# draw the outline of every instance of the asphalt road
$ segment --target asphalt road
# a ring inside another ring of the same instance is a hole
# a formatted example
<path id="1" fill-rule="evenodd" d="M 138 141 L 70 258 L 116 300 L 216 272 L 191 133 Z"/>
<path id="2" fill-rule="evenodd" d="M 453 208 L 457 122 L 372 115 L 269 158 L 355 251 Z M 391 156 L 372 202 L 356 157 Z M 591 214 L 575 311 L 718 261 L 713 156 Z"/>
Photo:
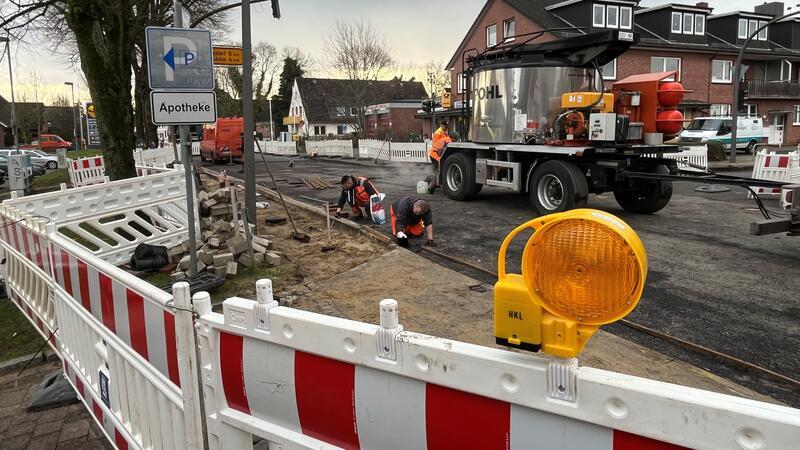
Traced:
<path id="1" fill-rule="evenodd" d="M 761 218 L 752 200 L 747 200 L 744 189 L 733 186 L 728 193 L 696 193 L 694 183 L 676 183 L 672 200 L 666 208 L 654 215 L 636 215 L 623 212 L 610 194 L 589 197 L 589 206 L 615 214 L 630 224 L 642 238 L 648 254 L 649 270 L 644 296 L 637 308 L 628 318 L 632 321 L 762 366 L 795 379 L 800 370 L 800 238 L 783 235 L 753 236 L 749 235 L 749 224 Z M 499 245 L 511 229 L 535 217 L 527 196 L 495 188 L 485 188 L 475 201 L 455 203 L 438 191 L 430 199 L 433 210 L 437 249 L 494 271 Z M 387 205 L 401 196 L 415 194 L 416 183 L 429 173 L 429 166 L 412 164 L 377 165 L 370 161 L 295 158 L 294 167 L 289 167 L 289 157 L 268 156 L 273 171 L 283 192 L 299 200 L 305 196 L 336 202 L 340 192 L 337 188 L 314 192 L 303 185 L 291 184 L 306 176 L 318 176 L 334 182 L 345 174 L 369 176 L 388 197 Z M 792 405 L 800 407 L 800 393 L 764 377 L 682 349 L 621 325 L 611 325 L 607 330 L 674 357 L 680 358 Z M 509 270 L 518 270 L 522 247 L 527 238 L 523 237 L 511 248 L 508 258 Z M 257 157 L 257 181 L 271 187 L 263 165 Z M 215 170 L 226 170 L 234 176 L 241 176 L 241 166 L 216 165 Z M 766 200 L 767 207 L 778 210 L 776 200 Z M 389 235 L 389 224 L 376 227 Z"/>

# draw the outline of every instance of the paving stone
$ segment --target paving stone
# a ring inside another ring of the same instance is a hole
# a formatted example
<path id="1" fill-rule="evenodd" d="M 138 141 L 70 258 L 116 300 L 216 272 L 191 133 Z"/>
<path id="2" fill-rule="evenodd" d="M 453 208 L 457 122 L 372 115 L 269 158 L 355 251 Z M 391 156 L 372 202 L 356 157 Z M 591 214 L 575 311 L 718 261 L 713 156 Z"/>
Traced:
<path id="1" fill-rule="evenodd" d="M 231 205 L 221 204 L 217 204 L 210 209 L 210 213 L 212 217 L 224 217 L 230 214 L 231 209 Z"/>
<path id="2" fill-rule="evenodd" d="M 65 406 L 64 407 L 56 408 L 41 412 L 43 413 L 39 420 L 39 424 L 60 420 L 63 422 L 68 416 L 70 411 L 69 407 Z M 79 402 L 78 404 L 82 406 Z"/>
<path id="3" fill-rule="evenodd" d="M 248 253 L 244 253 L 239 256 L 238 263 L 245 267 L 253 267 L 255 264 L 254 258 L 251 258 Z"/>
<path id="4" fill-rule="evenodd" d="M 267 249 L 271 248 L 272 244 L 270 240 L 259 236 L 253 235 L 252 238 L 253 243 L 261 246 Z"/>
<path id="5" fill-rule="evenodd" d="M 242 237 L 238 235 L 234 235 L 234 236 L 230 238 L 227 242 L 228 247 L 231 253 L 238 255 L 244 252 L 248 249 L 248 245 L 246 240 Z"/>
<path id="6" fill-rule="evenodd" d="M 213 248 L 218 248 L 220 245 L 220 241 L 218 238 L 214 237 L 208 239 L 207 243 L 208 247 Z"/>
<path id="7" fill-rule="evenodd" d="M 190 255 L 185 255 L 187 256 L 182 257 L 178 263 L 177 267 L 179 271 L 183 271 L 188 270 L 191 262 Z"/>
<path id="8" fill-rule="evenodd" d="M 62 428 L 60 437 L 59 442 L 63 442 L 88 436 L 89 426 L 89 419 L 81 419 L 74 422 L 66 423 Z"/>
<path id="9" fill-rule="evenodd" d="M 234 256 L 232 253 L 228 252 L 226 253 L 221 253 L 214 256 L 213 261 L 214 265 L 217 266 L 223 266 L 229 262 L 233 261 L 234 260 Z"/>
<path id="10" fill-rule="evenodd" d="M 36 427 L 33 432 L 33 436 L 37 436 L 44 435 L 60 431 L 64 423 L 63 419 L 59 420 L 51 421 L 43 423 L 39 423 Z"/>
<path id="11" fill-rule="evenodd" d="M 197 255 L 198 261 L 203 263 L 205 266 L 212 265 L 214 262 L 214 253 L 208 250 L 201 250 L 203 251 L 198 251 Z"/>
<path id="12" fill-rule="evenodd" d="M 226 276 L 233 276 L 237 275 L 238 267 L 238 266 L 237 262 L 231 261 L 227 263 L 226 268 Z"/>
<path id="13" fill-rule="evenodd" d="M 5 437 L 2 441 L 2 448 L 5 450 L 18 450 L 27 449 L 31 437 L 27 434 L 22 434 L 14 436 L 9 436 Z"/>
<path id="14" fill-rule="evenodd" d="M 216 199 L 207 199 L 201 203 L 201 207 L 205 209 L 210 210 L 210 209 L 218 204 L 218 200 Z"/>
<path id="15" fill-rule="evenodd" d="M 259 253 L 263 254 L 267 252 L 267 248 L 262 246 L 255 242 L 252 243 L 253 250 L 255 253 Z"/>
<path id="16" fill-rule="evenodd" d="M 209 196 L 208 192 L 202 190 L 198 192 L 197 197 L 198 202 L 201 202 L 206 200 L 210 197 Z"/>
<path id="17" fill-rule="evenodd" d="M 23 421 L 14 424 L 7 430 L 6 435 L 8 437 L 24 434 L 29 436 L 35 429 L 37 425 L 38 417 L 34 418 L 29 418 Z"/>
<path id="18" fill-rule="evenodd" d="M 27 450 L 52 450 L 56 449 L 60 434 L 59 430 L 48 434 L 36 436 L 30 440 L 27 446 Z"/>
<path id="19" fill-rule="evenodd" d="M 19 389 L 9 392 L 3 392 L 3 394 L 0 398 L 0 408 L 16 405 L 23 402 L 26 396 L 28 388 L 22 388 L 24 389 Z"/>
<path id="20" fill-rule="evenodd" d="M 264 255 L 264 259 L 266 263 L 270 266 L 276 266 L 280 265 L 281 261 L 281 259 L 280 255 L 274 252 L 268 252 Z"/>
<path id="21" fill-rule="evenodd" d="M 186 272 L 182 271 L 177 271 L 172 273 L 171 272 L 170 277 L 172 282 L 177 282 L 183 280 L 187 278 Z"/>

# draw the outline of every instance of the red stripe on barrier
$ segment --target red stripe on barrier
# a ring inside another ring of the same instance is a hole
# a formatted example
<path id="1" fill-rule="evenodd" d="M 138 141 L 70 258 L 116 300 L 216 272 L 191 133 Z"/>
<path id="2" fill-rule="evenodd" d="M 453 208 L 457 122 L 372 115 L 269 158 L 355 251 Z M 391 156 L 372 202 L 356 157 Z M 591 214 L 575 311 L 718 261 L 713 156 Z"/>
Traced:
<path id="1" fill-rule="evenodd" d="M 90 167 L 89 165 L 89 161 L 88 159 L 84 159 L 82 162 L 82 165 L 84 169 L 86 169 Z"/>
<path id="2" fill-rule="evenodd" d="M 18 226 L 20 227 L 22 239 L 23 246 L 21 251 L 25 256 L 28 260 L 32 260 L 32 258 L 29 247 L 28 236 L 28 229 L 23 226 Z"/>
<path id="3" fill-rule="evenodd" d="M 780 168 L 784 168 L 788 167 L 789 161 L 789 157 L 787 156 L 780 156 L 778 160 L 778 167 Z"/>
<path id="4" fill-rule="evenodd" d="M 299 420 L 303 434 L 313 437 L 346 449 L 359 449 L 360 445 L 356 426 L 355 405 L 355 369 L 354 365 L 310 354 L 295 350 L 295 391 Z"/>
<path id="5" fill-rule="evenodd" d="M 36 322 L 37 328 L 46 334 L 46 330 L 45 330 L 43 322 L 40 318 L 36 317 Z"/>
<path id="6" fill-rule="evenodd" d="M 510 444 L 510 404 L 505 402 L 476 395 L 432 384 L 426 384 L 426 424 L 427 446 L 428 450 L 459 448 L 472 448 L 506 450 Z M 479 427 L 480 432 L 470 433 L 465 431 L 465 427 Z"/>
<path id="7" fill-rule="evenodd" d="M 220 332 L 219 352 L 220 356 L 220 367 L 224 393 L 229 407 L 249 415 L 251 414 L 245 389 L 244 379 L 243 358 L 243 337 L 224 332 Z"/>
<path id="8" fill-rule="evenodd" d="M 113 332 L 116 334 L 116 328 L 114 308 L 114 302 L 112 284 L 112 280 L 106 275 L 102 273 L 98 273 L 100 289 L 101 311 L 102 323 Z"/>
<path id="9" fill-rule="evenodd" d="M 103 413 L 102 409 L 98 403 L 96 401 L 92 400 L 92 410 L 93 414 L 98 421 L 102 424 L 104 421 Z"/>
<path id="10" fill-rule="evenodd" d="M 71 273 L 69 265 L 69 255 L 64 249 L 60 249 L 61 263 L 61 269 L 63 284 L 64 289 L 68 292 L 71 297 L 73 294 L 73 290 L 72 286 Z"/>
<path id="11" fill-rule="evenodd" d="M 179 387 L 181 386 L 177 358 L 177 343 L 175 327 L 175 317 L 170 311 L 164 311 L 165 340 L 168 372 L 170 380 Z"/>
<path id="12" fill-rule="evenodd" d="M 116 429 L 115 428 L 114 438 L 116 446 L 117 446 L 118 450 L 128 450 L 129 446 L 127 441 L 120 432 Z"/>
<path id="13" fill-rule="evenodd" d="M 83 383 L 80 378 L 76 372 L 75 382 L 76 388 L 79 395 L 83 398 L 85 397 L 84 392 L 84 387 Z"/>
<path id="14" fill-rule="evenodd" d="M 46 250 L 41 246 L 41 242 L 39 236 L 34 232 L 32 236 L 33 238 L 34 247 L 35 253 L 35 257 L 37 266 L 44 271 L 44 265 L 43 261 L 42 252 Z"/>
<path id="15" fill-rule="evenodd" d="M 663 442 L 618 430 L 613 430 L 613 450 L 670 450 L 689 449 L 678 445 Z"/>
<path id="16" fill-rule="evenodd" d="M 91 312 L 91 305 L 89 285 L 88 276 L 88 271 L 87 264 L 83 261 L 77 258 L 78 273 L 81 296 L 80 302 L 87 311 Z"/>
<path id="17" fill-rule="evenodd" d="M 94 166 L 96 167 L 100 167 L 103 165 L 103 161 L 102 158 L 98 157 L 94 159 Z"/>
<path id="18" fill-rule="evenodd" d="M 9 225 L 9 230 L 12 236 L 15 250 L 20 251 L 19 240 L 17 232 L 18 222 L 14 221 L 10 227 Z"/>
<path id="19" fill-rule="evenodd" d="M 771 164 L 771 158 L 772 157 L 768 156 L 765 158 L 765 162 L 764 167 L 771 167 L 770 162 Z"/>
<path id="20" fill-rule="evenodd" d="M 128 289 L 126 290 L 129 327 L 131 345 L 135 351 L 147 360 L 149 360 L 147 343 L 146 326 L 144 308 L 144 302 L 142 296 Z"/>

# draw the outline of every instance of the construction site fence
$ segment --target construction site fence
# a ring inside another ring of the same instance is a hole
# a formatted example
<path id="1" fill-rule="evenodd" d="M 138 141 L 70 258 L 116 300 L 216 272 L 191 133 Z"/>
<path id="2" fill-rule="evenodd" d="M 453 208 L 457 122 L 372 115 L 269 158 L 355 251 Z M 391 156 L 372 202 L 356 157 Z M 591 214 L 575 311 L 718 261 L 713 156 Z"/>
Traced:
<path id="1" fill-rule="evenodd" d="M 305 141 L 306 153 L 309 155 L 315 153 L 319 156 L 354 157 L 354 149 L 352 140 L 336 140 L 314 141 Z"/>
<path id="2" fill-rule="evenodd" d="M 271 280 L 263 279 L 255 283 L 256 300 L 234 297 L 223 300 L 221 312 L 213 312 L 210 294 L 201 291 L 190 298 L 189 285 L 180 281 L 167 293 L 134 276 L 58 230 L 83 211 L 128 221 L 143 204 L 155 205 L 173 183 L 167 171 L 104 185 L 105 191 L 92 186 L 4 201 L 0 209 L 0 269 L 12 300 L 62 360 L 64 374 L 110 443 L 117 449 L 252 449 L 254 441 L 266 440 L 269 448 L 428 448 L 525 449 L 529 448 L 644 449 L 651 448 L 788 449 L 800 442 L 800 410 L 586 367 L 575 361 L 480 346 L 409 331 L 402 326 L 399 302 L 387 298 L 378 304 L 378 326 L 279 306 L 273 297 Z"/>
<path id="3" fill-rule="evenodd" d="M 428 150 L 431 146 L 430 141 L 418 142 L 396 142 L 384 140 L 368 139 L 358 139 L 358 158 L 366 158 L 394 162 L 424 163 L 429 162 L 428 155 Z"/>
<path id="4" fill-rule="evenodd" d="M 753 167 L 752 178 L 767 180 L 784 182 L 788 184 L 800 184 L 800 150 L 796 150 L 788 153 L 779 153 L 775 151 L 769 151 L 765 149 L 756 153 Z M 785 199 L 788 190 L 777 188 L 752 187 L 753 191 L 760 196 L 773 196 Z M 748 192 L 748 198 L 752 198 L 752 193 Z M 784 205 L 789 203 L 784 200 L 783 201 Z"/>
<path id="5" fill-rule="evenodd" d="M 267 154 L 289 156 L 293 156 L 297 155 L 297 143 L 292 141 L 285 142 L 279 141 L 259 140 L 255 149 L 256 153 L 260 151 Z"/>
<path id="6" fill-rule="evenodd" d="M 106 181 L 104 160 L 103 156 L 93 156 L 89 157 L 76 159 L 67 159 L 67 165 L 70 182 L 73 187 L 81 187 L 104 182 Z"/>
<path id="7" fill-rule="evenodd" d="M 683 146 L 680 152 L 658 154 L 650 154 L 644 155 L 650 157 L 661 157 L 671 159 L 678 161 L 678 169 L 686 171 L 701 172 L 705 172 L 708 168 L 708 149 L 706 145 L 700 146 Z"/>

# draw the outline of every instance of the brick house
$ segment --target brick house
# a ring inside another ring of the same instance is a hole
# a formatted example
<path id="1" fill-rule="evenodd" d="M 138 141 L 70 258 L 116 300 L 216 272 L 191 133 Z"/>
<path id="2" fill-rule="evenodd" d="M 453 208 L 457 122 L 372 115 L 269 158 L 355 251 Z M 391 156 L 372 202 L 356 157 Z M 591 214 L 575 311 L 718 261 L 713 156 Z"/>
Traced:
<path id="1" fill-rule="evenodd" d="M 418 100 L 412 100 L 396 101 L 367 106 L 365 116 L 365 133 L 367 138 L 376 139 L 390 139 L 396 141 L 418 141 L 422 139 L 424 122 L 415 116 L 417 111 L 422 107 L 422 101 Z"/>
<path id="2" fill-rule="evenodd" d="M 749 34 L 769 21 L 784 14 L 784 5 L 778 2 L 766 3 L 755 7 L 753 12 L 738 11 L 715 15 L 707 3 L 687 4 L 669 3 L 642 9 L 636 0 L 488 0 L 447 65 L 452 74 L 454 107 L 461 109 L 466 82 L 462 76 L 464 56 L 507 42 L 520 43 L 530 39 L 530 34 L 547 30 L 530 42 L 540 42 L 608 29 L 632 30 L 639 35 L 639 42 L 627 52 L 602 68 L 607 87 L 631 74 L 677 70 L 679 81 L 690 91 L 679 106 L 687 118 L 705 115 L 728 115 L 732 106 L 732 66 L 741 47 Z M 771 25 L 757 35 L 748 46 L 743 63 L 744 76 L 742 112 L 760 116 L 768 129 L 771 143 L 797 144 L 800 138 L 800 21 L 789 19 Z"/>

